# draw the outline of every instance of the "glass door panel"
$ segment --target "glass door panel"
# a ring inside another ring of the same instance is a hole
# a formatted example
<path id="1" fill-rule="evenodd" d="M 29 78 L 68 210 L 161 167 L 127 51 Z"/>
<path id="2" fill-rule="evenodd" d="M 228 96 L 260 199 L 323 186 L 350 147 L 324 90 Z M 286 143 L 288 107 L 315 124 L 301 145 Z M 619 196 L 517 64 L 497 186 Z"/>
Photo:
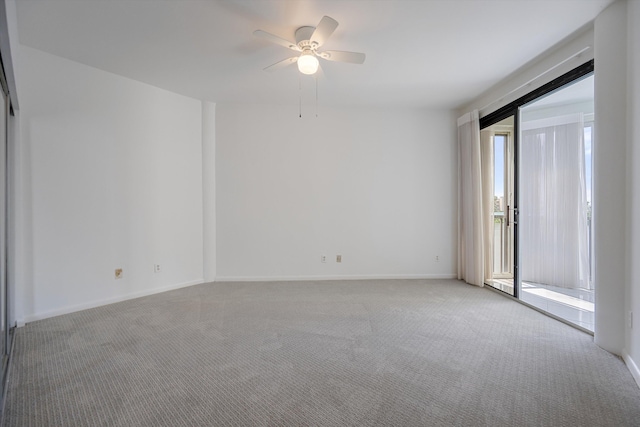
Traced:
<path id="1" fill-rule="evenodd" d="M 594 331 L 594 287 L 591 277 L 591 152 L 594 117 L 593 74 L 519 108 L 519 133 L 519 201 L 518 238 L 520 254 L 520 300 L 584 328 Z"/>
<path id="2" fill-rule="evenodd" d="M 514 278 L 514 223 L 513 219 L 514 197 L 514 115 L 480 131 L 483 148 L 483 167 L 491 171 L 491 175 L 487 177 L 493 185 L 486 185 L 483 190 L 491 193 L 489 198 L 485 195 L 484 200 L 490 200 L 489 208 L 485 213 L 490 217 L 491 225 L 491 231 L 488 235 L 491 248 L 490 254 L 491 260 L 490 267 L 487 263 L 486 268 L 490 268 L 491 272 L 487 275 L 487 284 L 515 297 Z"/>

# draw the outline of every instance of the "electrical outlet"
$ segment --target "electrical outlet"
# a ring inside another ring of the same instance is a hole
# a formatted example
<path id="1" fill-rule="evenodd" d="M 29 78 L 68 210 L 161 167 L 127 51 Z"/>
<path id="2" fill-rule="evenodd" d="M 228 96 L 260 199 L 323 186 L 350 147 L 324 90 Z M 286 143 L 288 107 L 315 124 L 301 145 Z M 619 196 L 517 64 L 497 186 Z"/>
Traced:
<path id="1" fill-rule="evenodd" d="M 160 273 L 161 271 L 161 265 L 159 264 L 154 264 L 154 272 L 156 273 Z"/>
<path id="2" fill-rule="evenodd" d="M 342 255 L 338 254 L 336 257 L 336 261 L 337 263 L 341 263 L 342 261 Z"/>
<path id="3" fill-rule="evenodd" d="M 322 263 L 326 263 L 326 255 L 321 255 L 321 261 Z"/>
<path id="4" fill-rule="evenodd" d="M 436 255 L 435 258 L 435 262 L 439 262 L 440 261 L 439 256 L 440 255 Z"/>
<path id="5" fill-rule="evenodd" d="M 119 279 L 123 277 L 123 270 L 122 268 L 118 268 L 116 269 L 115 270 L 115 279 Z"/>

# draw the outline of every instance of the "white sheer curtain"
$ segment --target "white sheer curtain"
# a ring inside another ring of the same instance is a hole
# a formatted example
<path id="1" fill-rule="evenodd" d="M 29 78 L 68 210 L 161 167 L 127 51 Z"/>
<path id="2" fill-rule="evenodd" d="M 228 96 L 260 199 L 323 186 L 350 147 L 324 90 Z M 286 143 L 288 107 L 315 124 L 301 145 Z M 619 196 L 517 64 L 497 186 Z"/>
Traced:
<path id="1" fill-rule="evenodd" d="M 484 286 L 484 249 L 483 230 L 481 153 L 479 119 L 478 111 L 474 110 L 458 119 L 458 231 L 458 279 L 464 280 L 468 283 L 479 286 Z"/>
<path id="2" fill-rule="evenodd" d="M 519 218 L 522 280 L 568 288 L 590 288 L 589 271 L 585 162 L 584 157 L 584 130 L 582 113 L 522 123 L 522 137 L 520 163 L 521 189 Z"/>

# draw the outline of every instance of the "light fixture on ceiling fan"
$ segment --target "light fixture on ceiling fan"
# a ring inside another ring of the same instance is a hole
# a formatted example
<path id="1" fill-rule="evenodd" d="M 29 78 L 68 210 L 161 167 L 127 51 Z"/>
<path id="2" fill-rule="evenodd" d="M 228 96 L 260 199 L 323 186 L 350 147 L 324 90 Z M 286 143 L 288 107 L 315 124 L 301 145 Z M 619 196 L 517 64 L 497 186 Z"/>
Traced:
<path id="1" fill-rule="evenodd" d="M 299 71 L 304 74 L 311 75 L 316 73 L 319 66 L 319 62 L 314 53 L 307 49 L 302 52 L 302 53 L 298 58 L 297 63 Z"/>
<path id="2" fill-rule="evenodd" d="M 252 33 L 256 36 L 298 52 L 300 52 L 300 55 L 285 59 L 265 68 L 264 71 L 273 71 L 287 66 L 297 62 L 299 71 L 304 74 L 311 75 L 315 74 L 319 67 L 318 57 L 326 60 L 359 64 L 364 63 L 366 57 L 364 53 L 340 51 L 325 51 L 319 52 L 318 50 L 337 28 L 338 22 L 328 16 L 324 16 L 321 20 L 317 27 L 305 26 L 298 28 L 295 33 L 296 44 L 262 30 L 257 30 Z"/>

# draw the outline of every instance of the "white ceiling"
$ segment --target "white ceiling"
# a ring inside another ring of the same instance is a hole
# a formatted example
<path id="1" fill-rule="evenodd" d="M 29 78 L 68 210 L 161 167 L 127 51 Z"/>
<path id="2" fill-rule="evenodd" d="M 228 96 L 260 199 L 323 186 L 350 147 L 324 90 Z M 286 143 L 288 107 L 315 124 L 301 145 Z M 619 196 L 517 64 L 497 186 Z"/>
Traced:
<path id="1" fill-rule="evenodd" d="M 273 73 L 263 72 L 262 68 L 291 56 L 291 51 L 252 36 L 253 30 L 262 29 L 292 41 L 296 27 L 307 25 L 315 26 L 323 15 L 329 15 L 341 24 L 325 45 L 324 49 L 364 52 L 368 57 L 363 65 L 358 65 L 321 61 L 325 76 L 319 83 L 320 105 L 356 105 L 406 107 L 455 108 L 470 101 L 541 53 L 595 18 L 612 0 L 269 0 L 218 1 L 170 0 L 17 0 L 19 39 L 22 44 L 194 98 L 224 103 L 298 103 L 299 78 L 295 66 Z M 303 88 L 313 87 L 313 80 L 303 77 Z"/>

